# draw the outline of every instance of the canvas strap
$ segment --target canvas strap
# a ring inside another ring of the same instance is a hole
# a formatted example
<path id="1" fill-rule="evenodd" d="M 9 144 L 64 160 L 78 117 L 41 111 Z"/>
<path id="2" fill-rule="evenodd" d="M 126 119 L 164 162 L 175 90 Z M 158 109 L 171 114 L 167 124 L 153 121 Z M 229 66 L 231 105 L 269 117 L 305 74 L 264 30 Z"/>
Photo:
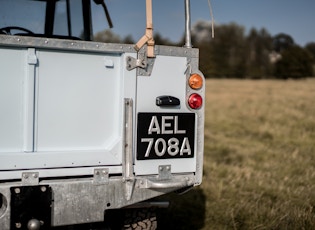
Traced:
<path id="1" fill-rule="evenodd" d="M 154 50 L 154 46 L 155 44 L 153 36 L 153 30 L 152 11 L 152 0 L 146 0 L 146 28 L 145 35 L 136 43 L 135 48 L 138 52 L 146 43 L 147 45 L 147 57 L 155 57 Z"/>

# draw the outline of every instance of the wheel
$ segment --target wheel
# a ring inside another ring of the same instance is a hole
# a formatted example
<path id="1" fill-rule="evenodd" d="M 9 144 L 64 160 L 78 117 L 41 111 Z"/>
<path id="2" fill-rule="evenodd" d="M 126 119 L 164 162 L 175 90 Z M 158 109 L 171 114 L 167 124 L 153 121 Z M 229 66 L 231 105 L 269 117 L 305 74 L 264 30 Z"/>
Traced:
<path id="1" fill-rule="evenodd" d="M 124 225 L 123 229 L 128 230 L 156 230 L 157 228 L 157 223 L 156 212 L 155 208 L 144 208 L 142 209 L 134 209 L 126 210 L 125 215 L 124 221 Z"/>
<path id="2" fill-rule="evenodd" d="M 12 35 L 11 31 L 14 30 L 19 30 L 27 33 L 28 34 L 32 35 L 35 34 L 31 31 L 25 28 L 16 26 L 10 26 L 6 27 L 0 28 L 0 33 L 6 34 L 8 35 Z"/>

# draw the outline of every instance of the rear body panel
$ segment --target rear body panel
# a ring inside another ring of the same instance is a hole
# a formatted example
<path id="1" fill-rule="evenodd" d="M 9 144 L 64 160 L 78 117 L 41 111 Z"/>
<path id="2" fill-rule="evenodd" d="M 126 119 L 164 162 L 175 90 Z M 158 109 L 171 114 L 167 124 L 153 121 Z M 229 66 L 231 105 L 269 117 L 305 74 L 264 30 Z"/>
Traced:
<path id="1" fill-rule="evenodd" d="M 45 186 L 52 190 L 52 216 L 51 225 L 56 226 L 70 224 L 102 221 L 104 210 L 125 207 L 178 189 L 200 184 L 202 177 L 204 108 L 193 110 L 187 106 L 187 98 L 193 91 L 187 86 L 187 80 L 191 72 L 198 72 L 198 50 L 172 47 L 156 46 L 156 57 L 148 61 L 150 67 L 129 69 L 127 59 L 139 59 L 139 54 L 145 53 L 145 47 L 137 53 L 131 45 L 112 44 L 54 39 L 0 35 L 0 68 L 2 72 L 0 76 L 0 193 L 5 205 L 0 208 L 0 229 L 7 229 L 10 224 L 12 188 L 27 186 Z M 165 95 L 177 98 L 181 104 L 170 106 L 156 105 L 157 98 Z M 204 87 L 198 92 L 204 96 Z"/>

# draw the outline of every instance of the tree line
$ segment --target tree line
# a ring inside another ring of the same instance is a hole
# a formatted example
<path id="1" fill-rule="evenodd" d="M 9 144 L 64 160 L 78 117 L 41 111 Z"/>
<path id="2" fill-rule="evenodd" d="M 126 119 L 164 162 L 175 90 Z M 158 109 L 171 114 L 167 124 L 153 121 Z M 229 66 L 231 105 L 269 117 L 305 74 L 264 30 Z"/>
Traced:
<path id="1" fill-rule="evenodd" d="M 314 76 L 315 56 L 315 43 L 309 43 L 304 48 L 296 44 L 291 36 L 283 33 L 271 36 L 267 30 L 263 28 L 259 30 L 253 28 L 245 35 L 245 28 L 234 23 L 215 27 L 215 37 L 211 39 L 210 32 L 210 24 L 203 22 L 198 22 L 194 28 L 193 39 L 197 47 L 200 47 L 200 67 L 206 76 L 216 78 L 251 78 L 255 79 L 268 78 L 279 78 L 283 79 L 292 78 L 302 78 Z M 204 36 L 198 36 L 199 33 Z"/>
<path id="2" fill-rule="evenodd" d="M 206 77 L 211 78 L 250 78 L 254 79 L 271 78 L 278 78 L 285 79 L 292 78 L 296 79 L 314 76 L 315 62 L 315 42 L 308 43 L 304 48 L 295 43 L 293 39 L 290 35 L 282 33 L 272 36 L 267 30 L 263 28 L 259 30 L 253 28 L 247 33 L 245 33 L 245 28 L 235 23 L 216 25 L 214 31 L 216 32 L 213 39 L 211 35 L 211 24 L 204 21 L 199 21 L 192 28 L 192 42 L 194 46 L 200 49 L 200 68 Z M 128 36 L 123 39 L 109 31 L 104 31 L 95 35 L 95 40 L 105 42 L 134 43 L 132 37 Z M 154 37 L 156 44 L 163 45 L 175 45 L 180 46 L 184 44 L 184 35 L 179 43 L 174 43 L 167 39 L 162 37 L 159 33 L 155 33 Z"/>

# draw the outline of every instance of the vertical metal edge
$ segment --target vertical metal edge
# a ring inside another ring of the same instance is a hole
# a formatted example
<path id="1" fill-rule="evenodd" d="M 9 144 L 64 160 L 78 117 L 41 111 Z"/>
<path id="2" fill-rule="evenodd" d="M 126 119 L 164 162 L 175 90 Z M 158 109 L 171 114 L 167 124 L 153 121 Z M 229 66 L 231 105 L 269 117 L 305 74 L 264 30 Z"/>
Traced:
<path id="1" fill-rule="evenodd" d="M 124 191 L 124 193 L 126 200 L 131 200 L 135 184 L 134 174 L 133 161 L 133 156 L 132 151 L 133 147 L 132 143 L 133 137 L 133 100 L 130 98 L 125 98 L 124 101 L 125 107 L 124 115 L 125 113 L 124 120 L 124 142 L 123 140 L 124 146 L 124 154 L 125 152 L 123 159 L 123 180 L 125 184 Z"/>
<path id="2" fill-rule="evenodd" d="M 199 185 L 202 183 L 203 171 L 204 152 L 204 109 L 203 109 L 197 113 L 197 126 L 198 131 L 197 142 L 197 155 L 198 157 L 196 163 L 196 172 L 195 177 L 196 175 L 195 185 Z"/>
<path id="3" fill-rule="evenodd" d="M 34 80 L 35 78 L 34 92 L 34 109 L 33 126 L 33 131 L 34 129 L 33 138 L 34 138 L 33 143 L 33 151 L 36 152 L 37 152 L 37 148 L 38 130 L 38 109 L 39 91 L 39 79 L 38 68 L 35 68 L 35 73 Z M 37 51 L 37 55 L 38 57 L 38 53 Z"/>
<path id="4" fill-rule="evenodd" d="M 125 124 L 124 133 L 124 149 L 125 151 L 123 163 L 123 167 L 124 179 L 127 180 L 131 179 L 134 177 L 133 172 L 133 161 L 132 150 L 133 130 L 133 100 L 129 98 L 125 98 L 124 100 L 125 106 L 125 111 L 124 126 Z"/>
<path id="5" fill-rule="evenodd" d="M 190 110 L 196 114 L 196 125 L 197 123 L 196 132 L 197 133 L 196 140 L 196 163 L 195 180 L 195 184 L 193 185 L 197 186 L 201 184 L 202 182 L 203 172 L 204 150 L 204 139 L 205 107 L 205 84 L 204 85 L 201 89 L 196 91 L 189 88 L 188 83 L 187 86 L 187 93 L 190 94 L 196 92 L 202 96 L 203 100 L 203 107 L 198 110 Z M 186 72 L 187 82 L 190 75 L 190 73 L 196 73 L 203 77 L 205 83 L 205 80 L 203 73 L 199 70 L 198 66 L 199 64 L 198 57 L 194 57 L 192 58 L 187 58 L 187 68 Z"/>
<path id="6" fill-rule="evenodd" d="M 33 152 L 34 150 L 34 114 L 35 84 L 35 72 L 37 61 L 36 52 L 35 48 L 28 48 L 27 53 L 27 62 L 26 73 L 24 79 L 24 86 L 23 84 L 24 90 L 24 130 L 23 134 L 24 142 L 23 147 L 25 152 Z"/>

